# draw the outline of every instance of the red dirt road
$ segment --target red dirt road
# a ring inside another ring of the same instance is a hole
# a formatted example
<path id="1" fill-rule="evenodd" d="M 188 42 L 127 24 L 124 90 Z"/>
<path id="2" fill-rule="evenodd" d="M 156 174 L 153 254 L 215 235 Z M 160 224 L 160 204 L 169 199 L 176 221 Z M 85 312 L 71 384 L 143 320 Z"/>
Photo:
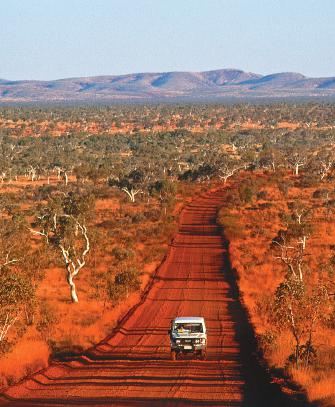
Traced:
<path id="1" fill-rule="evenodd" d="M 167 259 L 160 268 L 141 304 L 131 311 L 111 336 L 81 356 L 71 358 L 62 362 L 53 362 L 49 368 L 16 386 L 9 388 L 3 396 L 3 405 L 18 406 L 59 406 L 158 405 L 181 406 L 185 405 L 260 406 L 284 406 L 307 405 L 303 402 L 298 403 L 284 396 L 276 385 L 271 384 L 267 373 L 260 365 L 255 354 L 255 343 L 247 317 L 240 302 L 235 277 L 229 266 L 229 260 L 226 250 L 226 245 L 216 224 L 216 215 L 218 207 L 223 204 L 223 193 L 217 192 L 201 196 L 182 211 L 180 229 L 173 242 Z M 189 358 L 175 361 L 170 360 L 168 328 L 171 319 L 177 316 L 203 316 L 206 320 L 208 331 L 208 361 L 202 361 Z"/>

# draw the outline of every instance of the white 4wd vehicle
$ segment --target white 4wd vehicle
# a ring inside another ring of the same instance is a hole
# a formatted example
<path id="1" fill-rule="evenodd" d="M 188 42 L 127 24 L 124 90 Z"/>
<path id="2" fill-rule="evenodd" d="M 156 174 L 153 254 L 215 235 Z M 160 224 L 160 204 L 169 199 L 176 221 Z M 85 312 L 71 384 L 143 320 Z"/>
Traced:
<path id="1" fill-rule="evenodd" d="M 168 331 L 170 335 L 171 355 L 172 360 L 174 360 L 179 356 L 185 353 L 191 353 L 199 356 L 205 361 L 207 354 L 207 337 L 204 317 L 178 317 L 171 321 L 171 329 Z"/>

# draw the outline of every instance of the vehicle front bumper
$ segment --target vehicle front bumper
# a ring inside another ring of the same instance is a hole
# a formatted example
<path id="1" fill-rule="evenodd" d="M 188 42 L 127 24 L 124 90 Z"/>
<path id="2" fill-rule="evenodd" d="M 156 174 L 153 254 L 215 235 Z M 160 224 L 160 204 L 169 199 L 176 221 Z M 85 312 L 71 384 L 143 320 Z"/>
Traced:
<path id="1" fill-rule="evenodd" d="M 171 343 L 171 349 L 172 351 L 187 352 L 194 352 L 204 350 L 206 349 L 206 343 L 195 343 L 191 342 L 193 343 Z"/>

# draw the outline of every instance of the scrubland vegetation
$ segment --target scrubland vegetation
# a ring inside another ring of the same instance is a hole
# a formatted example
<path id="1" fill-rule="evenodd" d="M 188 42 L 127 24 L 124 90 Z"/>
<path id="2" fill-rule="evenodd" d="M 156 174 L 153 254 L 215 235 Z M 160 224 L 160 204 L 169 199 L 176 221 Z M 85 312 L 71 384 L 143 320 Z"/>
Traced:
<path id="1" fill-rule="evenodd" d="M 334 104 L 316 104 L 312 103 L 304 105 L 281 104 L 268 106 L 263 104 L 259 105 L 207 105 L 203 104 L 185 105 L 133 105 L 98 107 L 57 108 L 44 109 L 36 108 L 1 108 L 0 113 L 0 127 L 2 134 L 12 136 L 58 136 L 72 134 L 129 134 L 173 131 L 177 129 L 184 129 L 196 133 L 214 130 L 251 129 L 289 129 L 305 128 L 326 129 L 333 128 L 334 124 L 333 120 L 335 112 Z"/>
<path id="2" fill-rule="evenodd" d="M 228 239 L 231 261 L 237 272 L 241 294 L 256 332 L 260 348 L 279 382 L 290 377 L 307 389 L 309 398 L 333 406 L 335 402 L 335 268 L 335 189 L 335 106 L 310 104 L 296 106 L 283 104 L 270 106 L 149 106 L 64 109 L 49 110 L 4 109 L 0 111 L 1 144 L 0 157 L 0 302 L 1 306 L 0 329 L 1 374 L 3 386 L 45 365 L 49 354 L 80 350 L 98 341 L 111 330 L 122 313 L 138 300 L 138 294 L 164 255 L 169 241 L 175 231 L 178 211 L 185 199 L 213 186 L 225 188 L 226 203 L 217 216 Z M 16 372 L 13 368 L 16 358 L 21 359 Z"/>
<path id="3" fill-rule="evenodd" d="M 308 390 L 308 395 L 311 401 L 321 401 L 326 405 L 334 405 L 334 311 L 334 241 L 335 237 L 333 203 L 334 188 L 331 176 L 321 182 L 319 177 L 305 174 L 299 177 L 284 173 L 273 173 L 256 171 L 247 178 L 241 174 L 235 179 L 231 191 L 226 193 L 230 197 L 228 205 L 221 209 L 218 217 L 219 221 L 225 228 L 226 235 L 230 242 L 229 250 L 233 267 L 238 271 L 239 285 L 243 299 L 255 328 L 260 348 L 273 370 L 275 378 L 281 383 L 283 376 L 290 376 Z"/>

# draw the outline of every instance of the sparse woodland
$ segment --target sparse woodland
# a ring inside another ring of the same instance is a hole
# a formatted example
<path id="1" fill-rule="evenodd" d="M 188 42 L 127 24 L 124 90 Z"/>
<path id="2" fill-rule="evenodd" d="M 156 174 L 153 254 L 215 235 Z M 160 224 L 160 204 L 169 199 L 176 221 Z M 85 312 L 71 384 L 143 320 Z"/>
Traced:
<path id="1" fill-rule="evenodd" d="M 237 273 L 241 295 L 255 329 L 260 349 L 279 380 L 289 376 L 306 388 L 310 399 L 334 405 L 335 401 L 335 152 L 335 106 L 330 104 L 237 105 L 132 106 L 41 109 L 2 108 L 0 112 L 0 346 L 2 385 L 6 385 L 45 365 L 50 354 L 81 349 L 89 346 L 108 334 L 124 311 L 138 300 L 138 295 L 165 254 L 167 246 L 176 229 L 179 210 L 186 199 L 214 186 L 225 187 L 226 204 L 219 212 L 218 219 L 228 240 L 231 262 Z M 32 343 L 39 348 L 39 357 L 32 354 L 24 361 L 25 352 Z M 16 371 L 9 367 L 14 363 L 14 349 L 23 361 Z"/>

